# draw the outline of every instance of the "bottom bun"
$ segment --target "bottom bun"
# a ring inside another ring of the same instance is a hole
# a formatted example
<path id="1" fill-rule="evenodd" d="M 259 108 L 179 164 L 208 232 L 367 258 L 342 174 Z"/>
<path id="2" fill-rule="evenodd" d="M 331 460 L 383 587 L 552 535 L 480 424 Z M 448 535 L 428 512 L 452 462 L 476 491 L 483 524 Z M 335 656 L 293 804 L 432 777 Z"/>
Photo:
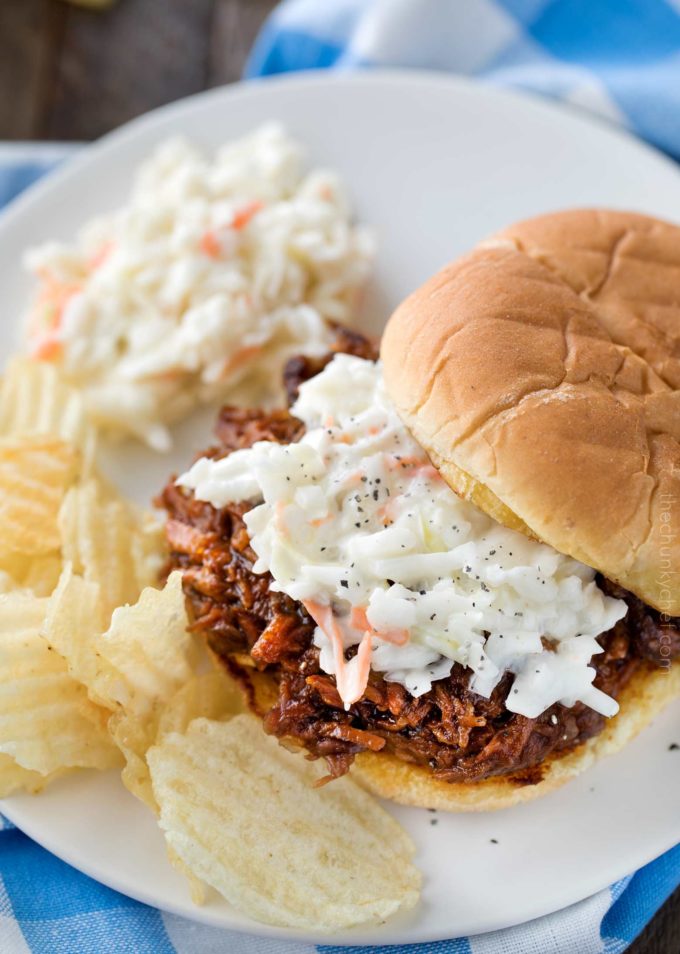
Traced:
<path id="1" fill-rule="evenodd" d="M 635 674 L 619 698 L 620 710 L 606 725 L 601 733 L 573 749 L 548 759 L 542 765 L 543 779 L 535 784 L 523 784 L 509 777 L 496 777 L 468 783 L 451 783 L 435 779 L 426 767 L 406 763 L 392 755 L 366 752 L 358 755 L 351 769 L 352 777 L 374 794 L 402 804 L 455 812 L 487 811 L 505 808 L 540 797 L 559 787 L 593 765 L 596 761 L 621 749 L 655 718 L 672 699 L 680 695 L 680 664 L 675 664 L 670 670 L 646 667 Z"/>
<path id="2" fill-rule="evenodd" d="M 668 670 L 647 665 L 638 670 L 619 697 L 620 712 L 608 721 L 601 733 L 576 747 L 548 758 L 541 766 L 543 776 L 541 781 L 531 784 L 511 776 L 502 776 L 471 782 L 447 782 L 434 778 L 431 771 L 426 767 L 405 762 L 390 754 L 366 752 L 357 755 L 350 772 L 352 778 L 375 795 L 406 805 L 455 812 L 488 811 L 505 808 L 540 797 L 557 788 L 593 765 L 596 761 L 621 749 L 655 718 L 670 701 L 680 695 L 680 664 L 676 663 Z M 275 704 L 278 695 L 276 682 L 271 675 L 255 671 L 246 664 L 240 672 L 249 682 L 248 703 L 260 717 Z M 300 747 L 291 739 L 283 739 L 287 747 Z"/>

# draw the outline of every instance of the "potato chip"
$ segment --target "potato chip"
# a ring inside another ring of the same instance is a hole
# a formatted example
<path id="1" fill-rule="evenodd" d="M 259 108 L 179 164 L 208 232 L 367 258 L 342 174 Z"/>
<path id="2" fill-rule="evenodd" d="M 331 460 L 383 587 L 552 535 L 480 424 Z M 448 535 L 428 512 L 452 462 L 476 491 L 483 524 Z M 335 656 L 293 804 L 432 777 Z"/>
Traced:
<path id="1" fill-rule="evenodd" d="M 164 521 L 155 513 L 145 510 L 134 509 L 137 525 L 135 534 L 132 541 L 132 557 L 135 563 L 138 583 L 142 589 L 147 586 L 158 586 L 162 571 L 168 557 Z"/>
<path id="2" fill-rule="evenodd" d="M 41 631 L 43 638 L 65 661 L 69 672 L 74 679 L 86 687 L 92 700 L 110 710 L 116 708 L 107 695 L 98 698 L 93 688 L 102 664 L 95 650 L 95 644 L 100 638 L 105 623 L 101 605 L 99 585 L 74 574 L 68 563 L 62 572 L 57 586 L 47 604 L 47 609 Z"/>
<path id="3" fill-rule="evenodd" d="M 88 421 L 81 397 L 78 392 L 63 381 L 54 365 L 22 357 L 16 357 L 7 366 L 0 388 L 0 436 L 10 437 L 23 436 L 47 436 L 60 439 L 81 452 L 85 472 L 89 469 L 94 457 L 96 437 L 94 429 Z"/>
<path id="4" fill-rule="evenodd" d="M 217 669 L 194 677 L 178 691 L 163 710 L 160 716 L 156 737 L 157 742 L 170 732 L 184 732 L 192 721 L 199 717 L 218 719 L 230 717 L 244 710 L 242 693 L 234 680 L 221 669 Z M 140 747 L 128 733 L 135 734 L 135 729 L 129 717 L 122 717 L 115 727 L 113 736 L 126 757 L 126 765 L 123 771 L 123 779 L 126 787 L 158 815 L 159 809 L 154 797 L 146 758 L 136 754 Z M 206 887 L 200 879 L 194 876 L 168 845 L 168 853 L 171 863 L 188 879 L 192 901 L 199 906 L 206 901 Z"/>
<path id="5" fill-rule="evenodd" d="M 217 719 L 233 715 L 243 710 L 242 696 L 236 684 L 224 673 L 215 671 L 194 677 L 179 690 L 151 721 L 141 721 L 123 711 L 113 714 L 108 725 L 111 737 L 121 750 L 126 760 L 122 775 L 125 786 L 157 814 L 158 810 L 152 791 L 148 767 L 145 756 L 150 745 L 160 740 L 165 734 L 175 731 L 184 731 L 192 720 L 198 717 Z"/>
<path id="6" fill-rule="evenodd" d="M 20 554 L 41 555 L 57 550 L 60 545 L 58 513 L 67 490 L 76 478 L 79 462 L 78 452 L 64 442 L 50 438 L 17 438 L 0 441 L 0 545 L 3 552 L 10 551 Z"/>
<path id="7" fill-rule="evenodd" d="M 207 901 L 209 889 L 207 885 L 193 874 L 170 846 L 166 842 L 166 850 L 168 858 L 171 864 L 180 874 L 186 878 L 189 886 L 190 896 L 193 903 L 199 906 L 203 905 Z"/>
<path id="8" fill-rule="evenodd" d="M 101 643 L 104 620 L 99 585 L 74 574 L 68 565 L 64 571 L 50 603 L 42 633 L 51 646 L 65 658 L 71 675 L 87 688 L 90 698 L 107 709 L 108 730 L 113 742 L 121 751 L 125 759 L 124 780 L 131 783 L 132 790 L 150 806 L 155 808 L 148 781 L 148 772 L 144 760 L 137 755 L 137 748 L 144 752 L 152 740 L 146 740 L 150 731 L 155 738 L 155 720 L 152 726 L 140 725 L 136 717 L 129 719 L 108 690 L 108 684 L 115 679 L 115 670 L 99 655 L 96 647 Z"/>
<path id="9" fill-rule="evenodd" d="M 59 771 L 44 776 L 37 772 L 28 770 L 21 767 L 9 756 L 0 753 L 0 798 L 4 798 L 19 790 L 25 790 L 32 794 L 37 794 L 51 781 L 64 773 Z"/>
<path id="10" fill-rule="evenodd" d="M 164 557 L 161 522 L 125 501 L 96 477 L 89 479 L 95 447 L 95 430 L 88 422 L 78 392 L 63 382 L 52 365 L 21 358 L 11 362 L 0 387 L 0 525 L 5 535 L 0 537 L 0 573 L 8 574 L 11 579 L 2 578 L 2 588 L 28 588 L 38 595 L 50 594 L 58 579 L 57 566 L 62 546 L 65 560 L 71 560 L 78 571 L 101 585 L 103 612 L 107 619 L 115 606 L 135 601 L 144 587 L 156 581 Z M 60 517 L 55 524 L 55 506 Z"/>
<path id="11" fill-rule="evenodd" d="M 109 722 L 109 730 L 112 740 L 120 750 L 125 760 L 121 775 L 125 787 L 156 814 L 159 814 L 151 786 L 149 771 L 146 759 L 146 753 L 155 740 L 157 728 L 157 717 L 151 717 L 141 722 L 137 716 L 131 716 L 124 711 L 120 711 L 111 715 Z"/>
<path id="12" fill-rule="evenodd" d="M 270 924 L 319 931 L 332 931 L 361 923 L 381 921 L 398 910 L 416 904 L 421 877 L 411 862 L 413 847 L 408 836 L 371 796 L 345 777 L 319 789 L 313 787 L 322 769 L 277 744 L 251 715 L 242 714 L 222 723 L 201 718 L 192 722 L 185 733 L 170 733 L 147 753 L 155 797 L 160 807 L 160 823 L 170 848 L 188 869 L 248 915 Z"/>
<path id="13" fill-rule="evenodd" d="M 153 584 L 157 579 L 163 557 L 162 543 L 157 524 L 141 513 L 132 505 L 118 497 L 98 480 L 91 478 L 72 488 L 65 497 L 59 516 L 59 523 L 64 561 L 71 562 L 74 572 L 100 585 L 103 614 L 107 623 L 114 608 L 136 601 L 143 588 Z"/>
<path id="14" fill-rule="evenodd" d="M 179 690 L 164 709 L 159 720 L 158 735 L 159 741 L 164 735 L 174 732 L 184 733 L 192 721 L 200 717 L 216 720 L 232 716 L 245 711 L 243 696 L 236 682 L 221 668 L 194 677 Z"/>
<path id="15" fill-rule="evenodd" d="M 156 741 L 160 742 L 166 735 L 174 732 L 183 734 L 194 719 L 204 717 L 213 720 L 230 717 L 243 711 L 243 699 L 237 685 L 223 670 L 216 669 L 211 672 L 195 677 L 177 692 L 164 711 L 159 721 Z M 166 846 L 168 858 L 174 868 L 187 879 L 193 904 L 202 905 L 207 901 L 207 885 L 191 871 L 168 842 Z M 140 791 L 135 793 L 159 816 L 160 810 L 153 793 L 148 763 L 145 757 L 142 765 L 135 766 L 139 774 L 137 781 Z"/>
<path id="16" fill-rule="evenodd" d="M 49 596 L 58 582 L 62 568 L 59 554 L 55 552 L 36 557 L 11 552 L 0 555 L 0 592 L 8 592 L 16 590 L 24 590 L 41 597 Z"/>
<path id="17" fill-rule="evenodd" d="M 50 648 L 40 634 L 48 602 L 23 592 L 13 592 L 0 595 L 0 752 L 14 761 L 18 767 L 46 776 L 64 769 L 80 767 L 106 768 L 118 763 L 120 757 L 105 731 L 108 713 L 91 702 L 84 688 L 72 679 L 61 656 Z M 7 772 L 1 784 L 4 788 L 13 777 L 11 767 L 5 766 Z"/>
<path id="18" fill-rule="evenodd" d="M 0 593 L 2 594 L 10 592 L 18 588 L 18 584 L 11 575 L 4 570 L 0 569 Z"/>
<path id="19" fill-rule="evenodd" d="M 196 648 L 189 632 L 180 573 L 172 574 L 163 590 L 145 589 L 135 605 L 116 608 L 106 633 L 101 633 L 102 610 L 99 584 L 74 574 L 71 567 L 67 566 L 50 601 L 43 631 L 44 638 L 67 662 L 70 674 L 86 687 L 91 699 L 111 712 L 108 724 L 110 735 L 127 760 L 122 779 L 133 793 L 155 809 L 144 758 L 147 749 L 155 742 L 159 720 L 165 706 L 192 677 Z"/>
<path id="20" fill-rule="evenodd" d="M 59 554 L 56 552 L 29 558 L 21 565 L 16 554 L 12 554 L 8 560 L 0 560 L 0 564 L 6 565 L 13 574 L 18 587 L 27 589 L 36 596 L 42 597 L 49 596 L 53 591 L 58 582 L 62 568 L 62 562 Z"/>
<path id="21" fill-rule="evenodd" d="M 181 573 L 173 572 L 162 590 L 148 588 L 144 589 L 135 605 L 116 609 L 113 614 L 110 627 L 95 647 L 104 665 L 95 686 L 98 695 L 107 695 L 130 713 L 142 718 L 157 712 L 160 704 L 168 702 L 192 676 L 196 649 L 188 625 Z"/>

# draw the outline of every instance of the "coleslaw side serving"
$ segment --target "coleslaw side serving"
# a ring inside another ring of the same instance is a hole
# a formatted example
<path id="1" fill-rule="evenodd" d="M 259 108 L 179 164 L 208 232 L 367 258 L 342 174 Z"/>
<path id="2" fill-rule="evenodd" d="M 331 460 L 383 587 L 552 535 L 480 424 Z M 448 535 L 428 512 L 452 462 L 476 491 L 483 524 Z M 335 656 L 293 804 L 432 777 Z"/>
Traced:
<path id="1" fill-rule="evenodd" d="M 338 177 L 324 170 L 305 171 L 302 147 L 279 126 L 270 124 L 220 149 L 211 161 L 186 141 L 174 140 L 161 145 L 139 170 L 129 199 L 121 209 L 87 224 L 73 244 L 49 243 L 28 252 L 25 263 L 39 281 L 26 330 L 32 355 L 57 364 L 69 383 L 81 389 L 94 422 L 110 430 L 135 435 L 161 451 L 171 445 L 167 424 L 204 402 L 223 398 L 237 385 L 254 375 L 271 389 L 286 358 L 294 353 L 323 354 L 332 335 L 328 322 L 350 321 L 359 291 L 369 272 L 373 248 L 372 236 L 365 228 L 353 225 Z"/>

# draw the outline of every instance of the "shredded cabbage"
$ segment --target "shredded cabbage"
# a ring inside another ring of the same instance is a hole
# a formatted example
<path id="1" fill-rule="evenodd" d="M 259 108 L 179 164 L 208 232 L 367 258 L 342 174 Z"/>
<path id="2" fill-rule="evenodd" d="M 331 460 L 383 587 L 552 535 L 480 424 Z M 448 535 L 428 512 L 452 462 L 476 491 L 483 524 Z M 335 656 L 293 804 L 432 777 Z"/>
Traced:
<path id="1" fill-rule="evenodd" d="M 217 398 L 256 375 L 260 387 L 280 380 L 281 365 L 293 353 L 323 354 L 331 337 L 327 320 L 349 321 L 356 294 L 367 276 L 372 256 L 372 238 L 364 228 L 353 226 L 337 177 L 321 170 L 305 173 L 302 148 L 279 127 L 270 125 L 219 150 L 211 161 L 182 139 L 164 143 L 140 168 L 129 200 L 122 208 L 87 225 L 74 244 L 49 243 L 29 252 L 25 261 L 40 282 L 29 322 L 30 345 L 38 357 L 56 362 L 70 382 L 83 390 L 89 409 L 100 425 L 136 435 L 161 450 L 170 445 L 166 423 L 184 415 L 197 404 Z"/>
<path id="2" fill-rule="evenodd" d="M 303 385 L 293 413 L 307 425 L 301 441 L 285 446 L 263 441 L 220 460 L 201 459 L 177 482 L 216 507 L 246 499 L 254 502 L 245 519 L 257 560 L 254 570 L 273 574 L 274 588 L 314 607 L 331 607 L 332 626 L 318 627 L 315 634 L 322 670 L 340 677 L 345 663 L 337 651 L 359 645 L 368 631 L 371 638 L 370 666 L 418 697 L 449 672 L 454 661 L 471 669 L 471 688 L 487 698 L 507 671 L 516 674 L 505 705 L 511 710 L 533 718 L 558 701 L 569 706 L 581 701 L 607 716 L 617 712 L 617 703 L 592 685 L 595 672 L 588 662 L 601 648 L 594 637 L 611 628 L 626 612 L 625 602 L 606 596 L 595 583 L 593 569 L 498 524 L 449 488 L 401 421 L 384 388 L 380 364 L 339 354 L 324 371 Z M 351 682 L 355 696 L 356 671 Z"/>

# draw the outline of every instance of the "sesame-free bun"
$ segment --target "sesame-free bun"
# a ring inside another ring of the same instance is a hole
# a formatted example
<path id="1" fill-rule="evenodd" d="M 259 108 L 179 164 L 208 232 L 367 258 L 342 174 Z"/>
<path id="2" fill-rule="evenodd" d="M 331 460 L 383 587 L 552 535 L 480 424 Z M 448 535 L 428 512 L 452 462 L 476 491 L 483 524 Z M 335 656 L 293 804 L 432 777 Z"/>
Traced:
<path id="1" fill-rule="evenodd" d="M 620 712 L 609 720 L 600 734 L 573 748 L 553 755 L 541 764 L 541 780 L 532 784 L 526 784 L 526 771 L 515 778 L 511 775 L 466 782 L 447 782 L 435 778 L 429 768 L 408 763 L 391 754 L 383 752 L 364 752 L 357 754 L 349 775 L 374 794 L 403 804 L 455 812 L 488 811 L 504 808 L 540 797 L 559 787 L 590 767 L 601 758 L 615 753 L 629 742 L 659 714 L 668 703 L 680 694 L 680 664 L 666 669 L 643 663 L 619 696 Z M 278 695 L 276 679 L 269 673 L 256 671 L 245 655 L 241 660 L 243 677 L 249 686 L 246 696 L 247 703 L 260 718 L 276 703 Z M 286 746 L 298 750 L 299 744 L 293 739 L 286 739 Z"/>
<path id="2" fill-rule="evenodd" d="M 400 414 L 450 485 L 501 523 L 535 537 L 597 569 L 669 615 L 680 615 L 680 228 L 638 215 L 613 212 L 577 211 L 546 216 L 512 226 L 440 272 L 399 307 L 388 324 L 381 349 L 387 386 Z M 450 783 L 435 778 L 428 766 L 413 765 L 385 752 L 361 752 L 351 767 L 351 776 L 377 795 L 406 804 L 452 811 L 482 811 L 504 808 L 547 794 L 628 742 L 680 693 L 680 663 L 661 669 L 642 661 L 619 697 L 620 710 L 596 737 L 546 759 L 537 782 L 527 772 L 475 781 Z M 240 660 L 249 705 L 262 716 L 277 701 L 278 687 L 273 673 L 256 671 L 247 654 Z"/>
<path id="3" fill-rule="evenodd" d="M 478 781 L 453 783 L 436 779 L 427 767 L 409 764 L 390 754 L 369 752 L 359 753 L 351 770 L 351 777 L 375 794 L 403 804 L 455 812 L 488 811 L 505 808 L 540 797 L 559 787 L 590 767 L 599 759 L 619 751 L 656 717 L 670 701 L 680 695 L 680 665 L 667 669 L 647 666 L 636 672 L 619 697 L 620 709 L 618 714 L 608 721 L 601 733 L 570 750 L 554 755 L 541 764 L 542 779 L 533 785 L 509 776 L 499 776 Z"/>
<path id="4" fill-rule="evenodd" d="M 664 613 L 680 616 L 680 227 L 634 213 L 584 210 L 547 215 L 511 226 L 439 272 L 398 307 L 385 330 L 381 350 L 387 387 L 405 423 L 452 487 L 502 523 L 529 534 L 598 570 Z"/>

